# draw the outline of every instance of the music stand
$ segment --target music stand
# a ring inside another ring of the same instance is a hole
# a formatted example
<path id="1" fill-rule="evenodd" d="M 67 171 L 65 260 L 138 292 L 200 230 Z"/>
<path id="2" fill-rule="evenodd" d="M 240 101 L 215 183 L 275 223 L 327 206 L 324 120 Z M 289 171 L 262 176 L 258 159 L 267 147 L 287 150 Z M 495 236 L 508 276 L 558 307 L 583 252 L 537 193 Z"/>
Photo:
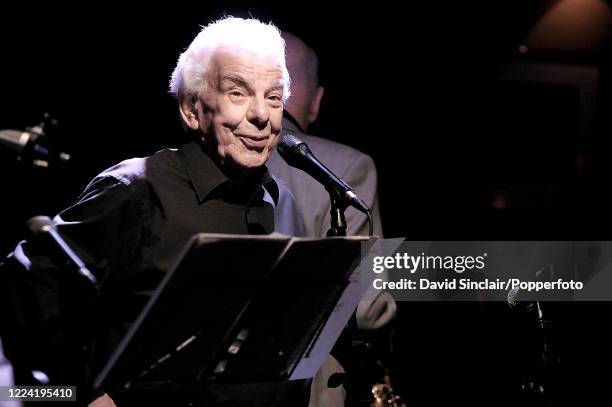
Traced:
<path id="1" fill-rule="evenodd" d="M 114 392 L 162 388 L 196 389 L 206 382 L 246 382 L 279 381 L 308 378 L 315 374 L 355 309 L 361 297 L 357 271 L 363 243 L 368 238 L 338 238 L 320 239 L 290 238 L 282 235 L 250 236 L 200 234 L 194 236 L 186 246 L 173 269 L 167 273 L 144 308 L 94 382 L 93 389 Z"/>

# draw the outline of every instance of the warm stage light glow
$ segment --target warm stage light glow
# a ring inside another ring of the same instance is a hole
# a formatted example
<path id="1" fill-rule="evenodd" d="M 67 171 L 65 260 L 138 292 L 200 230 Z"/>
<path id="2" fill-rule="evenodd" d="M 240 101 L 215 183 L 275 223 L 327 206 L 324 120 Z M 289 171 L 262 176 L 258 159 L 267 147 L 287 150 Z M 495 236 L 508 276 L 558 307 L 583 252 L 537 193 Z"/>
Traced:
<path id="1" fill-rule="evenodd" d="M 528 35 L 524 43 L 529 49 L 546 50 L 592 51 L 601 51 L 605 45 L 610 36 L 609 28 L 612 23 L 612 12 L 604 0 L 561 0 L 552 6 L 535 25 Z"/>

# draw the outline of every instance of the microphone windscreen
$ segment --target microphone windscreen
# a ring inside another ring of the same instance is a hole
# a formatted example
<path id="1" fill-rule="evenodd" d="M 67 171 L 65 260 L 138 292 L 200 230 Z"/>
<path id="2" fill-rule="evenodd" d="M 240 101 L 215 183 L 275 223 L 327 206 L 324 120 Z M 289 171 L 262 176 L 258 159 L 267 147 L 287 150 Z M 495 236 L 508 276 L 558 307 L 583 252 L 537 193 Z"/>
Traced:
<path id="1" fill-rule="evenodd" d="M 289 149 L 296 146 L 300 144 L 301 144 L 305 143 L 297 137 L 290 133 L 283 133 L 280 138 L 278 145 L 279 150 L 280 149 Z"/>
<path id="2" fill-rule="evenodd" d="M 281 157 L 291 166 L 305 170 L 303 166 L 304 164 L 303 160 L 310 152 L 309 148 L 302 140 L 290 133 L 282 133 L 278 144 L 277 149 Z"/>
<path id="3" fill-rule="evenodd" d="M 12 130 L 9 129 L 5 130 L 0 130 L 0 144 L 4 145 L 9 148 L 18 152 L 21 152 L 27 143 L 29 139 L 29 133 L 16 130 Z"/>
<path id="4" fill-rule="evenodd" d="M 28 220 L 27 225 L 29 230 L 33 235 L 37 235 L 45 229 L 43 228 L 50 226 L 52 223 L 51 219 L 47 216 L 36 216 Z"/>

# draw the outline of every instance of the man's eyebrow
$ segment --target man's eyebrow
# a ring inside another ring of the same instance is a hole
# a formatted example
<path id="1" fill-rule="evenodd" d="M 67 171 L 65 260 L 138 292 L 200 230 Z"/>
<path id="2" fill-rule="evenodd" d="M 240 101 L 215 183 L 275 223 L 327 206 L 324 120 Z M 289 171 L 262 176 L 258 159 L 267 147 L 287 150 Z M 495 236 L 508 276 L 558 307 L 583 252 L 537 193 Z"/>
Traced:
<path id="1" fill-rule="evenodd" d="M 230 74 L 226 74 L 222 76 L 221 81 L 222 82 L 226 81 L 230 81 L 239 86 L 241 86 L 245 88 L 249 88 L 249 86 L 247 82 L 241 77 L 237 75 Z"/>
<path id="2" fill-rule="evenodd" d="M 237 75 L 231 74 L 226 74 L 221 77 L 221 84 L 225 81 L 229 81 L 237 85 L 250 90 L 250 86 L 246 80 L 241 77 Z M 270 92 L 280 90 L 284 90 L 284 87 L 282 83 L 278 83 L 280 84 L 272 86 L 265 91 Z"/>
<path id="3" fill-rule="evenodd" d="M 284 86 L 282 84 L 278 84 L 278 85 L 273 86 L 268 89 L 267 92 L 275 91 L 280 90 L 284 90 Z"/>

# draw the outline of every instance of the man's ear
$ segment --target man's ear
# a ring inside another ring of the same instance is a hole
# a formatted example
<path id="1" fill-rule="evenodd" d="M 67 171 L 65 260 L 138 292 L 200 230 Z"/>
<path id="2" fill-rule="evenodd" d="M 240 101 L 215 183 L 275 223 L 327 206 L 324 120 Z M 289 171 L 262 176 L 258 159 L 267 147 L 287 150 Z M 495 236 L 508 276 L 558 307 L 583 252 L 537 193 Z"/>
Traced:
<path id="1" fill-rule="evenodd" d="M 183 121 L 188 128 L 192 130 L 197 130 L 199 127 L 199 121 L 198 114 L 196 106 L 197 102 L 197 98 L 187 96 L 182 98 L 179 104 L 179 109 L 181 117 Z"/>
<path id="2" fill-rule="evenodd" d="M 324 94 L 324 86 L 318 86 L 315 91 L 312 99 L 310 105 L 308 114 L 307 119 L 309 125 L 313 123 L 318 118 L 321 101 Z"/>

